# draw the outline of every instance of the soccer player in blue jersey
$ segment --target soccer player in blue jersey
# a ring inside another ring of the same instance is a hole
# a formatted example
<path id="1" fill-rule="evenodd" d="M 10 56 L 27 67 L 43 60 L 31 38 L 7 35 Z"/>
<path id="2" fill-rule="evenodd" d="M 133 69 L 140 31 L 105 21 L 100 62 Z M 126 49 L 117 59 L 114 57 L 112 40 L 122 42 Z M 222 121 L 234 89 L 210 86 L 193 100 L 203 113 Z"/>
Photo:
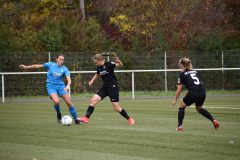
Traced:
<path id="1" fill-rule="evenodd" d="M 60 124 L 61 122 L 61 114 L 59 100 L 59 96 L 62 97 L 65 102 L 69 108 L 69 111 L 74 119 L 76 124 L 80 124 L 80 121 L 77 115 L 77 112 L 75 108 L 72 103 L 71 99 L 68 93 L 70 89 L 71 82 L 70 73 L 68 69 L 64 64 L 63 66 L 64 60 L 64 55 L 60 53 L 57 57 L 56 62 L 50 62 L 42 64 L 24 65 L 22 64 L 18 66 L 22 69 L 33 69 L 44 68 L 48 70 L 47 75 L 47 79 L 46 86 L 48 94 L 52 100 L 54 104 L 54 107 L 57 113 L 57 120 Z M 66 77 L 67 83 L 66 87 L 62 78 Z"/>

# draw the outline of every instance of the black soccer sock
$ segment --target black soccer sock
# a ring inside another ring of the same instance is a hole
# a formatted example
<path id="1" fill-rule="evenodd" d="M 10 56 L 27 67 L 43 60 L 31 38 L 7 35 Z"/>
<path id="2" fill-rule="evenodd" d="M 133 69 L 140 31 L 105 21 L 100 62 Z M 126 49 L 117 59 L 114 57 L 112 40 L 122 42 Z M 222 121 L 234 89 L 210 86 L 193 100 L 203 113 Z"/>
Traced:
<path id="1" fill-rule="evenodd" d="M 213 118 L 211 114 L 206 110 L 202 108 L 199 110 L 199 112 L 200 114 L 208 119 L 213 122 L 214 119 Z"/>
<path id="2" fill-rule="evenodd" d="M 86 116 L 87 118 L 91 118 L 89 117 L 91 116 L 93 112 L 95 107 L 91 106 L 88 107 L 85 117 Z"/>
<path id="3" fill-rule="evenodd" d="M 179 108 L 178 115 L 178 127 L 182 125 L 185 114 L 185 108 Z"/>
<path id="4" fill-rule="evenodd" d="M 124 118 L 129 119 L 129 116 L 127 112 L 126 112 L 123 108 L 121 112 L 119 112 Z"/>
<path id="5" fill-rule="evenodd" d="M 54 106 L 55 110 L 57 113 L 57 114 L 61 114 L 60 107 L 60 105 L 59 104 L 55 104 Z"/>

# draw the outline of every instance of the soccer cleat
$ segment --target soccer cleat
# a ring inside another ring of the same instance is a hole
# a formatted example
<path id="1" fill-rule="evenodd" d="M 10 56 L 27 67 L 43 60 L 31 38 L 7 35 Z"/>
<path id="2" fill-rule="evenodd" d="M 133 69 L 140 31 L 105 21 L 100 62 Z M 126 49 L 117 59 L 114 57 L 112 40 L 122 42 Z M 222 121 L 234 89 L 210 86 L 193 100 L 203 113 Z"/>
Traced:
<path id="1" fill-rule="evenodd" d="M 130 117 L 128 120 L 128 124 L 130 125 L 134 125 L 135 124 L 134 119 Z"/>
<path id="2" fill-rule="evenodd" d="M 75 119 L 75 124 L 80 124 L 81 122 L 79 118 Z"/>
<path id="3" fill-rule="evenodd" d="M 215 129 L 218 129 L 219 127 L 219 122 L 217 120 L 213 120 L 213 124 Z"/>
<path id="4" fill-rule="evenodd" d="M 176 128 L 176 131 L 183 131 L 183 128 L 184 127 L 180 126 Z"/>
<path id="5" fill-rule="evenodd" d="M 62 119 L 61 113 L 57 113 L 57 122 L 60 123 L 61 123 L 61 119 Z"/>
<path id="6" fill-rule="evenodd" d="M 80 122 L 87 123 L 89 122 L 89 117 L 88 119 L 85 115 L 85 117 L 81 117 L 80 120 Z"/>

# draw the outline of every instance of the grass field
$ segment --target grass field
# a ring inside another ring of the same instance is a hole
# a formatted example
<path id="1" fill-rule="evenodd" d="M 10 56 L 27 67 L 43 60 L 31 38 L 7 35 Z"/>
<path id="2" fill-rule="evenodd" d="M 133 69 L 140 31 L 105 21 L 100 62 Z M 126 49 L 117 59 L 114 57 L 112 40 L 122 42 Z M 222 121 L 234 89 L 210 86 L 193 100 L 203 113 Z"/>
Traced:
<path id="1" fill-rule="evenodd" d="M 233 160 L 240 159 L 240 97 L 230 97 L 224 98 L 208 98 L 205 105 L 208 109 L 220 123 L 220 130 L 215 130 L 210 122 L 197 113 L 194 108 L 188 108 L 186 112 L 184 123 L 185 131 L 181 133 L 175 131 L 177 119 L 177 109 L 171 106 L 171 99 L 153 100 L 125 100 L 121 102 L 123 107 L 135 118 L 136 126 L 128 126 L 126 121 L 119 114 L 114 112 L 109 102 L 105 101 L 101 102 L 96 109 L 89 124 L 87 125 L 74 125 L 67 127 L 56 123 L 55 112 L 51 106 L 51 102 L 25 103 L 12 103 L 0 104 L 0 160 L 88 160 L 118 160 L 122 159 L 127 160 L 149 160 L 153 159 L 186 160 L 190 159 L 193 160 Z M 80 116 L 84 114 L 89 103 L 85 101 L 83 102 L 75 102 Z M 69 114 L 65 105 L 61 105 L 63 114 Z"/>

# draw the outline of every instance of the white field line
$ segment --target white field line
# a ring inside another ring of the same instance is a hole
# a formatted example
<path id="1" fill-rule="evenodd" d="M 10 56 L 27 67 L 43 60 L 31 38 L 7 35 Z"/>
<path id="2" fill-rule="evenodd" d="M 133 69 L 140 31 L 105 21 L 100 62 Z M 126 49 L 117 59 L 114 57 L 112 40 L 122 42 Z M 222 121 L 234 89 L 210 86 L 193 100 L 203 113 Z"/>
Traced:
<path id="1" fill-rule="evenodd" d="M 203 106 L 203 108 L 216 109 L 225 109 L 236 110 L 240 110 L 240 106 L 238 105 L 206 105 L 208 106 Z M 191 108 L 195 108 L 195 106 L 190 106 Z M 234 106 L 236 107 L 233 107 Z"/>
<path id="2" fill-rule="evenodd" d="M 204 105 L 203 108 L 218 109 L 225 109 L 236 110 L 240 110 L 240 105 L 232 105 L 226 104 L 228 105 Z M 136 101 L 163 101 L 160 99 L 158 100 L 133 100 Z M 193 106 L 190 106 L 190 108 L 195 108 L 194 104 Z M 132 100 L 122 100 L 125 101 L 134 101 Z"/>
<path id="3" fill-rule="evenodd" d="M 208 105 L 206 106 L 211 106 L 222 107 L 229 106 L 236 107 L 240 107 L 240 105 L 228 105 L 230 104 L 222 105 L 218 105 L 212 104 L 214 105 Z"/>

